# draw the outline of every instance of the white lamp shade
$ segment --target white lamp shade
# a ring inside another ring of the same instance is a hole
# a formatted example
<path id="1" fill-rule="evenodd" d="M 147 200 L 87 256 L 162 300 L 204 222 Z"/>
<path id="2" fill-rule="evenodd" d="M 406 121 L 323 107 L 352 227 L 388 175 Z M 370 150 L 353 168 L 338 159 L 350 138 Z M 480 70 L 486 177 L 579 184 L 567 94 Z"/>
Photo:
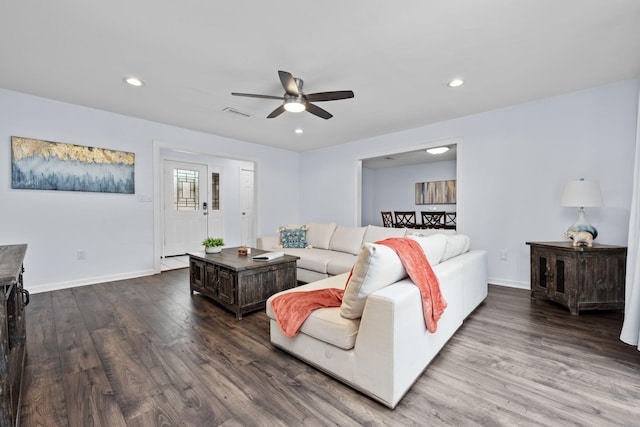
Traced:
<path id="1" fill-rule="evenodd" d="M 599 182 L 597 181 L 592 181 L 578 180 L 576 181 L 571 181 L 566 184 L 561 201 L 561 206 L 566 207 L 602 207 L 604 204 Z"/>

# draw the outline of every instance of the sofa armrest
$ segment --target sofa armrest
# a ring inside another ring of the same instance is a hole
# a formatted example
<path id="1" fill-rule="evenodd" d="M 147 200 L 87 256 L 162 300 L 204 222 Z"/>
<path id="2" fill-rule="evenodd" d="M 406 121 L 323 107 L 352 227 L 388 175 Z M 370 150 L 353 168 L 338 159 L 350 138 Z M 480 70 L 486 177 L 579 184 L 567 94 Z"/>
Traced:
<path id="1" fill-rule="evenodd" d="M 368 296 L 356 340 L 354 351 L 357 362 L 353 368 L 353 382 L 363 389 L 368 390 L 383 401 L 390 407 L 394 407 L 411 384 L 416 375 L 411 375 L 401 379 L 396 371 L 398 362 L 397 357 L 404 351 L 414 351 L 411 347 L 406 347 L 405 338 L 411 341 L 415 338 L 415 332 L 401 331 L 407 326 L 411 329 L 425 329 L 422 316 L 420 299 L 417 288 L 411 283 L 409 279 L 405 279 L 373 294 Z M 402 387 L 398 387 L 397 381 L 402 382 Z"/>
<path id="2" fill-rule="evenodd" d="M 273 249 L 278 245 L 279 245 L 279 240 L 278 236 L 264 236 L 262 237 L 258 237 L 256 243 L 257 249 L 265 250 L 269 251 Z"/>
<path id="3" fill-rule="evenodd" d="M 463 320 L 461 304 L 462 282 L 459 264 L 449 262 L 438 265 L 438 276 L 443 296 L 449 305 L 438 322 L 438 329 L 436 333 L 427 332 L 422 311 L 422 305 L 419 290 L 408 278 L 395 283 L 372 294 L 367 298 L 354 350 L 358 362 L 354 367 L 354 383 L 378 396 L 392 407 L 400 400 L 420 374 L 461 325 Z"/>

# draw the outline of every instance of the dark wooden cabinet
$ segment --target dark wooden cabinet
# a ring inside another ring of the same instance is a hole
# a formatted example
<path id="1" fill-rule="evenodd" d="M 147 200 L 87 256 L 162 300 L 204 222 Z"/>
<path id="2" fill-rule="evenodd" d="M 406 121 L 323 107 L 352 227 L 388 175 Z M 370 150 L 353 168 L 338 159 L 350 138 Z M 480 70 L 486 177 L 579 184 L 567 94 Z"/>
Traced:
<path id="1" fill-rule="evenodd" d="M 202 261 L 196 259 L 190 258 L 190 285 L 192 290 L 201 290 L 205 288 L 206 268 L 206 263 Z"/>
<path id="2" fill-rule="evenodd" d="M 205 262 L 203 269 L 205 275 L 203 279 L 204 287 L 204 291 L 211 293 L 216 297 L 219 295 L 218 276 L 218 269 L 213 265 Z"/>
<path id="3" fill-rule="evenodd" d="M 190 265 L 190 291 L 202 293 L 234 313 L 239 320 L 243 314 L 264 308 L 266 300 L 276 292 L 297 286 L 297 270 L 296 261 L 298 257 L 288 255 L 269 261 L 253 261 L 251 256 L 239 255 L 236 248 L 227 248 L 216 254 L 207 254 L 203 252 L 189 253 Z M 266 252 L 257 249 L 253 249 L 253 255 Z"/>
<path id="4" fill-rule="evenodd" d="M 231 271 L 225 268 L 219 267 L 217 268 L 218 282 L 218 299 L 224 303 L 232 305 L 236 303 L 237 286 L 236 279 L 236 275 Z"/>
<path id="5" fill-rule="evenodd" d="M 531 299 L 548 298 L 568 308 L 573 316 L 583 310 L 614 309 L 624 309 L 626 258 L 626 247 L 596 244 L 591 247 L 574 247 L 571 242 L 526 242 L 530 247 L 531 261 Z"/>
<path id="6" fill-rule="evenodd" d="M 26 354 L 26 336 L 25 307 L 29 301 L 29 293 L 23 287 L 23 263 L 27 245 L 9 245 L 0 247 L 0 289 L 2 293 L 2 299 L 0 303 L 0 427 L 9 426 L 19 426 L 20 420 L 20 405 L 21 401 L 23 372 Z"/>

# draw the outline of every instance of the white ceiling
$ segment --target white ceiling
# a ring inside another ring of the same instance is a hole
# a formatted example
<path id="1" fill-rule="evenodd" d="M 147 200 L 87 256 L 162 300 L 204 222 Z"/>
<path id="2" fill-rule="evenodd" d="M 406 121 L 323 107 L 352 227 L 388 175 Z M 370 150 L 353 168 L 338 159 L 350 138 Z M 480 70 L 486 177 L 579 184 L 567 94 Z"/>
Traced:
<path id="1" fill-rule="evenodd" d="M 381 156 L 363 159 L 362 166 L 371 169 L 377 169 L 397 167 L 421 164 L 445 161 L 457 160 L 457 143 L 443 144 L 450 149 L 447 152 L 435 155 L 427 153 L 425 149 L 407 151 L 405 152 L 396 152 Z"/>
<path id="2" fill-rule="evenodd" d="M 640 0 L 423 0 L 383 1 L 236 0 L 232 1 L 194 0 L 22 0 L 1 2 L 0 11 L 0 87 L 11 90 L 238 139 L 299 151 L 339 144 L 640 76 Z M 336 90 L 354 90 L 355 99 L 318 103 L 335 116 L 325 121 L 308 113 L 285 113 L 275 119 L 265 119 L 280 101 L 234 97 L 232 91 L 274 95 L 283 94 L 276 71 L 285 70 L 304 80 L 306 93 Z M 123 76 L 138 76 L 147 83 L 141 89 L 124 85 Z M 454 90 L 445 85 L 454 76 L 464 78 L 467 84 Z M 252 115 L 248 120 L 222 111 L 227 106 Z M 301 136 L 293 132 L 298 126 L 305 131 Z"/>

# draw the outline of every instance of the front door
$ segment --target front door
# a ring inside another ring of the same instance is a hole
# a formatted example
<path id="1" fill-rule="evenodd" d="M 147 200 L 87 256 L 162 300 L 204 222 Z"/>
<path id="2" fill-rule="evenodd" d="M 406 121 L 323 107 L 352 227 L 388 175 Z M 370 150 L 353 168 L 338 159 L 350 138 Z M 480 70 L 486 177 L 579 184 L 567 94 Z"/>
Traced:
<path id="1" fill-rule="evenodd" d="M 164 224 L 164 245 L 163 256 L 181 255 L 191 251 L 202 251 L 202 242 L 208 235 L 208 215 L 209 211 L 208 188 L 208 165 L 164 160 L 163 166 Z"/>

